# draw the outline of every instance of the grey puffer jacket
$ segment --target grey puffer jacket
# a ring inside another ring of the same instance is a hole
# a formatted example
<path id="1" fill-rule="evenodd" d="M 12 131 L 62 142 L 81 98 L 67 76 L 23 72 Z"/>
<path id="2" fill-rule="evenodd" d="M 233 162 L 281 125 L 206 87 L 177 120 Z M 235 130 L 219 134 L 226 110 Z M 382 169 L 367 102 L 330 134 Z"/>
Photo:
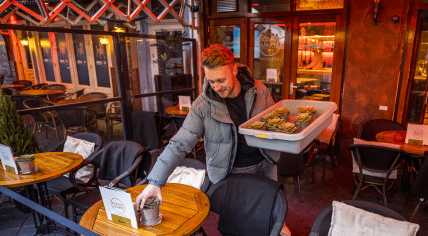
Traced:
<path id="1" fill-rule="evenodd" d="M 169 176 L 173 171 L 197 143 L 203 134 L 206 156 L 207 171 L 210 179 L 214 184 L 225 178 L 232 169 L 237 149 L 237 130 L 233 122 L 230 117 L 227 107 L 223 101 L 211 87 L 206 80 L 203 86 L 203 93 L 194 101 L 182 127 L 172 139 L 158 159 L 148 177 L 151 183 L 156 182 L 164 186 Z M 263 83 L 253 79 L 246 66 L 239 66 L 237 76 L 241 83 L 242 92 L 245 92 L 245 98 L 247 114 L 247 119 L 251 118 L 275 104 L 268 90 Z M 270 150 L 259 149 L 263 156 L 271 163 L 277 162 L 279 158 L 279 152 Z"/>

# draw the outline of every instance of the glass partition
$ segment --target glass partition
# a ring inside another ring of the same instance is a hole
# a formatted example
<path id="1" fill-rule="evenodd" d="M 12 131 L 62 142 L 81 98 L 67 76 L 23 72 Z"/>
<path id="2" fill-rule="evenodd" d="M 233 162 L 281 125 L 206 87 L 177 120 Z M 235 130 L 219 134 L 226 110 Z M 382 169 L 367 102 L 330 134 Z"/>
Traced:
<path id="1" fill-rule="evenodd" d="M 240 56 L 240 38 L 241 30 L 239 25 L 225 25 L 223 26 L 215 26 L 215 42 L 216 44 L 220 44 L 224 46 L 233 52 L 235 57 L 235 62 L 239 63 L 241 61 Z"/>
<path id="2" fill-rule="evenodd" d="M 296 1 L 296 9 L 297 11 L 306 10 L 314 10 L 333 9 L 338 9 L 343 8 L 344 0 L 300 0 Z"/>

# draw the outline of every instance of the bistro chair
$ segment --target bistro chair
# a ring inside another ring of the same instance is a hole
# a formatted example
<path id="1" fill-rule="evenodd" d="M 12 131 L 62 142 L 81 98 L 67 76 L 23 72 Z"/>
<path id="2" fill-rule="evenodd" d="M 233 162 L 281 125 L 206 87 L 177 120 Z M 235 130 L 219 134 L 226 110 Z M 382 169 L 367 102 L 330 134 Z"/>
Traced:
<path id="1" fill-rule="evenodd" d="M 110 139 L 113 132 L 114 125 L 118 125 L 122 123 L 121 110 L 120 102 L 112 102 L 114 103 L 110 103 L 109 107 L 108 107 L 106 116 L 107 122 L 107 130 L 108 138 Z"/>
<path id="2" fill-rule="evenodd" d="M 18 81 L 14 81 L 8 84 L 11 85 L 23 85 L 23 87 L 14 89 L 16 91 L 21 91 L 28 87 L 31 87 L 32 85 L 32 81 L 26 80 L 16 80 Z"/>
<path id="3" fill-rule="evenodd" d="M 38 90 L 43 89 L 49 84 L 45 83 L 41 83 L 41 84 L 32 85 L 31 87 L 27 87 L 26 89 L 23 90 Z"/>
<path id="4" fill-rule="evenodd" d="M 329 155 L 333 166 L 335 169 L 335 163 L 334 159 L 336 151 L 336 136 L 339 132 L 340 128 L 340 115 L 338 114 L 333 114 L 333 120 L 332 124 L 323 131 L 317 138 L 319 142 L 317 153 L 322 159 L 323 163 L 323 167 L 322 180 L 324 181 L 325 177 L 325 173 L 326 165 L 327 155 Z"/>
<path id="5" fill-rule="evenodd" d="M 63 203 L 64 215 L 67 219 L 69 216 L 68 211 L 67 194 L 76 194 L 80 190 L 73 186 L 73 184 L 69 181 L 69 177 L 62 176 L 55 179 L 49 180 L 46 182 L 49 193 L 55 195 Z M 91 160 L 95 154 L 99 151 L 102 146 L 102 138 L 98 135 L 94 133 L 80 133 L 72 135 L 72 137 L 90 142 L 95 143 L 94 152 L 86 158 Z M 64 145 L 67 139 L 64 139 L 54 148 L 49 152 L 62 152 L 64 149 Z M 79 184 L 83 184 L 77 180 L 76 180 Z"/>
<path id="6" fill-rule="evenodd" d="M 418 174 L 413 184 L 410 189 L 410 193 L 415 197 L 417 198 L 418 202 L 418 203 L 410 219 L 411 223 L 414 219 L 419 208 L 424 205 L 427 205 L 428 201 L 428 159 L 426 156 L 425 159 L 422 164 L 418 172 Z"/>
<path id="7" fill-rule="evenodd" d="M 365 122 L 360 126 L 358 131 L 357 138 L 362 139 L 368 141 L 376 141 L 376 134 L 377 134 L 384 131 L 401 130 L 406 130 L 406 128 L 401 124 L 397 122 L 391 120 L 381 119 L 372 119 L 374 120 L 369 120 Z"/>
<path id="8" fill-rule="evenodd" d="M 105 121 L 106 127 L 107 130 L 108 128 L 108 121 L 106 117 L 106 110 L 107 104 L 105 103 L 101 104 L 99 104 L 88 106 L 87 107 L 94 110 L 96 113 L 97 119 L 101 119 Z M 82 95 L 79 97 L 77 98 L 93 98 L 106 99 L 108 98 L 107 94 L 99 92 L 90 92 L 92 93 L 87 93 Z"/>
<path id="9" fill-rule="evenodd" d="M 57 101 L 57 98 L 64 95 L 66 93 L 67 89 L 65 85 L 59 84 L 49 84 L 42 89 L 47 90 L 60 90 L 64 92 L 60 94 L 54 94 L 48 95 L 48 98 L 49 100 L 54 102 Z"/>
<path id="10" fill-rule="evenodd" d="M 359 208 L 363 210 L 377 214 L 382 216 L 391 218 L 402 221 L 406 221 L 406 219 L 402 216 L 396 212 L 390 209 L 374 203 L 363 201 L 351 200 L 343 201 L 343 203 Z M 333 209 L 332 204 L 320 212 L 314 222 L 309 236 L 327 236 L 329 232 L 331 225 L 332 213 Z"/>
<path id="11" fill-rule="evenodd" d="M 288 203 L 285 197 L 283 186 L 276 181 L 256 175 L 250 174 L 232 174 L 214 185 L 206 192 L 210 202 L 210 210 L 220 215 L 218 226 L 219 231 L 224 235 L 246 235 L 250 236 L 269 235 L 275 236 L 280 235 L 288 210 Z"/>
<path id="12" fill-rule="evenodd" d="M 313 158 L 317 152 L 318 146 L 318 142 L 316 139 L 312 142 L 298 154 L 286 153 L 281 152 L 280 158 L 278 162 L 278 174 L 288 176 L 294 177 L 294 180 L 297 181 L 298 190 L 299 198 L 299 202 L 303 201 L 302 200 L 301 190 L 300 183 L 300 175 L 304 174 L 304 169 L 312 164 L 312 182 L 316 181 L 315 180 L 315 172 L 314 165 L 311 163 Z"/>
<path id="13" fill-rule="evenodd" d="M 27 109 L 24 105 L 24 103 L 23 102 L 28 99 L 39 99 L 39 98 L 34 96 L 28 95 L 21 95 L 17 94 L 19 95 L 10 95 L 11 99 L 11 100 L 15 102 L 15 105 L 18 111 L 21 110 Z M 28 124 L 28 119 L 29 115 L 21 115 L 23 122 L 25 126 Z"/>
<path id="14" fill-rule="evenodd" d="M 355 144 L 348 147 L 351 149 L 352 156 L 358 165 L 359 173 L 354 173 L 354 177 L 356 186 L 357 187 L 353 197 L 354 200 L 360 191 L 368 187 L 375 187 L 376 189 L 382 196 L 385 207 L 387 207 L 387 191 L 393 186 L 394 180 L 390 178 L 391 173 L 399 167 L 403 158 L 409 157 L 409 154 L 398 149 L 387 147 L 377 146 L 371 145 Z M 368 174 L 364 174 L 363 170 L 368 170 L 379 175 Z M 378 186 L 382 186 L 382 191 L 377 187 Z M 362 188 L 363 183 L 368 185 Z"/>
<path id="15" fill-rule="evenodd" d="M 81 166 L 85 166 L 88 164 L 92 164 L 95 168 L 94 173 L 98 173 L 98 175 L 93 177 L 87 184 L 79 184 L 75 178 L 76 171 L 70 172 L 70 179 L 74 186 L 82 191 L 88 191 L 85 193 L 68 199 L 68 204 L 72 206 L 73 214 L 73 220 L 77 223 L 77 213 L 76 208 L 84 212 L 90 208 L 94 204 L 102 199 L 98 186 L 100 186 L 99 179 L 111 181 L 109 186 L 121 187 L 126 185 L 126 188 L 134 186 L 138 178 L 145 178 L 151 164 L 151 155 L 143 146 L 131 141 L 115 141 L 109 143 L 102 149 L 90 158 L 85 159 Z M 147 166 L 141 166 L 142 163 Z"/>
<path id="16" fill-rule="evenodd" d="M 76 98 L 78 98 L 84 94 L 84 92 L 85 88 L 81 89 L 71 93 L 67 93 L 61 96 L 56 97 L 55 103 L 56 102 L 60 100 L 66 100 Z"/>
<path id="17" fill-rule="evenodd" d="M 55 111 L 55 115 L 56 114 L 64 130 L 64 139 L 66 139 L 67 131 L 79 132 L 82 127 L 86 133 L 89 127 L 95 126 L 97 129 L 96 122 L 96 115 L 94 111 L 89 109 L 83 108 L 74 108 L 72 109 L 64 109 Z M 95 131 L 98 132 L 98 130 Z"/>
<path id="18" fill-rule="evenodd" d="M 55 130 L 56 136 L 58 140 L 59 141 L 60 141 L 58 133 L 58 128 L 56 127 L 60 125 L 58 118 L 54 116 L 52 112 L 48 111 L 49 112 L 34 113 L 30 115 L 30 116 L 35 123 L 33 133 L 34 135 L 37 127 L 40 131 L 40 127 L 44 126 L 45 127 L 45 131 L 46 137 L 47 139 L 47 129 L 48 127 L 54 130 Z M 44 107 L 49 106 L 54 106 L 54 103 L 45 100 L 37 99 L 26 99 L 23 103 L 26 108 L 28 109 Z"/>

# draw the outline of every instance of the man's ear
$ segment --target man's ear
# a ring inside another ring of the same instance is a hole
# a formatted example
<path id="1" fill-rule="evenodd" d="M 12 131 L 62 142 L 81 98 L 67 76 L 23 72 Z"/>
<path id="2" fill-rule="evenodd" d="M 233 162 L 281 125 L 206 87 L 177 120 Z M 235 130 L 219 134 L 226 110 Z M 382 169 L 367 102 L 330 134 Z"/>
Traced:
<path id="1" fill-rule="evenodd" d="M 237 63 L 235 63 L 233 67 L 233 74 L 236 76 L 238 74 L 238 70 Z"/>

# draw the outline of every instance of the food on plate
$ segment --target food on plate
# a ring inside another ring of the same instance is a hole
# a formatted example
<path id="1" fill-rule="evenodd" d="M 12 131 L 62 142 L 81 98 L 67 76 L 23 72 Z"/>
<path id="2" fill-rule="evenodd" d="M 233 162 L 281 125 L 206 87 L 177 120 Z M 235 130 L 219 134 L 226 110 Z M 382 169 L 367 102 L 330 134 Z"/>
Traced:
<path id="1" fill-rule="evenodd" d="M 286 123 L 285 123 L 278 125 L 278 127 L 276 131 L 279 132 L 285 133 L 289 134 L 294 133 L 297 131 L 297 127 L 293 124 L 288 122 Z"/>
<path id="2" fill-rule="evenodd" d="M 262 130 L 266 130 L 266 123 L 264 122 L 258 121 L 256 121 L 254 122 L 250 124 L 249 124 L 247 128 L 249 129 Z"/>
<path id="3" fill-rule="evenodd" d="M 309 105 L 305 106 L 302 106 L 298 107 L 298 113 L 307 113 L 311 115 L 311 114 L 315 114 L 317 111 L 313 106 Z"/>
<path id="4" fill-rule="evenodd" d="M 262 117 L 262 121 L 267 121 L 265 120 L 279 118 L 279 114 L 274 111 L 272 112 L 267 114 Z"/>
<path id="5" fill-rule="evenodd" d="M 277 109 L 274 111 L 280 115 L 280 116 L 282 115 L 286 115 L 290 113 L 290 111 L 285 107 L 281 107 Z"/>
<path id="6" fill-rule="evenodd" d="M 301 113 L 299 114 L 293 118 L 293 121 L 296 123 L 310 123 L 311 121 L 311 116 L 307 113 Z"/>

